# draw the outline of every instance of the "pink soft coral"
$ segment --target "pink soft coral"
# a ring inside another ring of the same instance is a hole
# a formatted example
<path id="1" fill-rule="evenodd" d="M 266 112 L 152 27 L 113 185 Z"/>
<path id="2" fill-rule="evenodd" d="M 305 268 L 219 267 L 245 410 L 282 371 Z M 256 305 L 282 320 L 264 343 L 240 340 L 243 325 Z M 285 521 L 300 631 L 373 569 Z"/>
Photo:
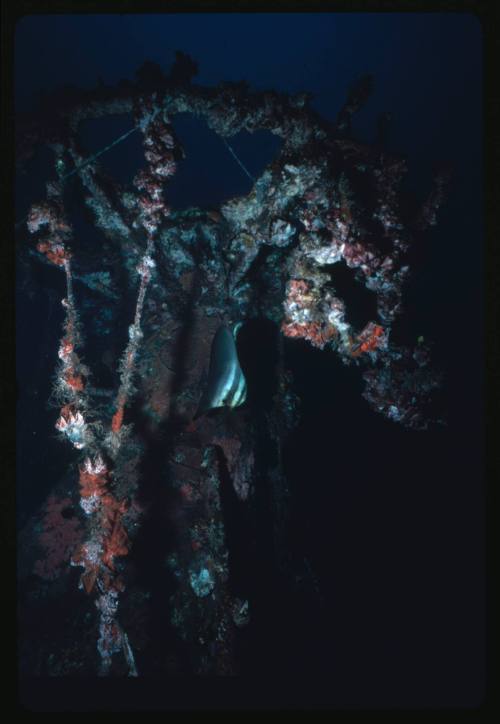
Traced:
<path id="1" fill-rule="evenodd" d="M 51 495 L 46 502 L 43 523 L 43 530 L 39 538 L 40 545 L 46 551 L 43 559 L 37 560 L 34 566 L 34 571 L 37 575 L 46 580 L 54 580 L 59 576 L 63 565 L 69 562 L 71 556 L 77 545 L 81 544 L 83 537 L 83 530 L 77 517 L 64 517 L 63 512 L 71 507 L 72 503 L 69 498 L 58 498 Z"/>

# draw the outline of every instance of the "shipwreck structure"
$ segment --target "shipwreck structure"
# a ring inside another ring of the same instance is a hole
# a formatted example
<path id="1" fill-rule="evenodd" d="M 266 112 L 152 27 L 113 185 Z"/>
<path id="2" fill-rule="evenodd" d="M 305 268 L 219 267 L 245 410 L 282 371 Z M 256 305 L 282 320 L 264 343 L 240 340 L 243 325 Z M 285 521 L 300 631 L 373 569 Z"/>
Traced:
<path id="1" fill-rule="evenodd" d="M 291 564 L 287 556 L 289 486 L 283 463 L 283 441 L 299 420 L 300 403 L 285 361 L 284 344 L 298 340 L 337 354 L 345 365 L 357 367 L 364 382 L 363 396 L 374 413 L 408 428 L 423 429 L 431 422 L 428 407 L 438 382 L 431 370 L 429 350 L 421 341 L 411 348 L 394 341 L 393 324 L 403 312 L 402 293 L 410 268 L 408 253 L 416 239 L 434 224 L 446 190 L 446 174 L 439 175 L 423 206 L 408 204 L 401 186 L 406 172 L 405 158 L 388 153 L 382 142 L 366 145 L 351 138 L 351 118 L 370 95 L 370 78 L 355 82 L 335 123 L 322 119 L 311 107 L 309 95 L 253 91 L 243 83 L 224 83 L 209 89 L 192 83 L 197 65 L 181 53 L 169 74 L 147 63 L 132 81 L 85 91 L 69 88 L 47 99 L 37 116 L 17 122 L 17 156 L 20 169 L 41 147 L 51 150 L 53 163 L 44 198 L 34 204 L 19 231 L 23 264 L 55 264 L 66 277 L 64 315 L 53 394 L 55 428 L 75 452 L 75 465 L 57 486 L 23 538 L 21 664 L 27 673 L 140 675 L 158 671 L 205 674 L 236 674 L 241 664 L 241 640 L 254 615 L 252 586 L 264 515 L 271 533 L 266 539 L 270 567 L 286 576 Z M 281 140 L 280 150 L 244 196 L 229 199 L 217 209 L 177 209 L 169 206 L 169 187 L 185 154 L 172 123 L 178 113 L 200 117 L 224 142 L 243 172 L 251 176 L 229 142 L 238 134 L 266 130 Z M 210 354 L 218 329 L 238 329 L 235 339 L 241 384 L 254 350 L 244 335 L 256 324 L 269 361 L 267 383 L 248 374 L 246 396 L 211 396 L 225 402 L 193 419 L 207 388 Z M 101 154 L 86 152 L 79 131 L 84 121 L 127 115 L 132 128 L 114 142 L 125 148 L 129 134 L 141 134 L 145 163 L 129 186 L 118 184 L 99 163 Z M 373 299 L 373 317 L 360 329 L 352 323 L 348 304 L 336 288 L 332 271 L 337 265 L 351 270 L 353 286 L 368 291 Z M 36 655 L 46 645 L 28 624 L 34 606 L 59 609 L 51 658 Z M 104 385 L 92 367 L 104 352 L 114 382 Z M 92 238 L 79 236 L 78 213 L 95 228 Z M 86 328 L 81 311 L 83 301 L 92 329 Z M 63 615 L 66 601 L 73 615 Z M 41 603 L 39 589 L 48 588 Z"/>

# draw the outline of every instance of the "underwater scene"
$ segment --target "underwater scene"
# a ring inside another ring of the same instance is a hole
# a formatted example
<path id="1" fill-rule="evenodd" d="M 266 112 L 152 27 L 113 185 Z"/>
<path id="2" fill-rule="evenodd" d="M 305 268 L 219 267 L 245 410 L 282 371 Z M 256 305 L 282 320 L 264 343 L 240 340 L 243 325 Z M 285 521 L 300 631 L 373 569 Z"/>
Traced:
<path id="1" fill-rule="evenodd" d="M 269 699 L 280 708 L 475 707 L 483 701 L 485 678 L 483 389 L 482 32 L 478 19 L 467 13 L 166 13 L 27 15 L 16 22 L 15 39 L 17 515 L 17 663 L 19 683 L 43 690 L 45 706 L 59 708 L 72 682 L 84 684 L 85 695 L 64 704 L 66 710 L 89 708 L 93 695 L 126 681 L 129 690 L 107 708 L 138 708 L 126 698 L 143 682 L 161 682 L 154 708 L 199 708 L 206 704 L 196 686 L 231 692 L 216 705 L 258 709 Z"/>

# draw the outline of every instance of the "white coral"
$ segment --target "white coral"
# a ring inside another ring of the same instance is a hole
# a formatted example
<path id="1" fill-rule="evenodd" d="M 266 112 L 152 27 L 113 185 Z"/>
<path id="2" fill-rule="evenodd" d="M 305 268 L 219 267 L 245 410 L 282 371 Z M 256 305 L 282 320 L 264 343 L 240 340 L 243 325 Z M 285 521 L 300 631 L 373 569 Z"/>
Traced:
<path id="1" fill-rule="evenodd" d="M 85 472 L 91 475 L 100 475 L 104 473 L 107 469 L 105 464 L 101 456 L 97 455 L 92 462 L 89 456 L 84 460 L 83 468 Z"/>
<path id="2" fill-rule="evenodd" d="M 67 416 L 61 415 L 58 419 L 55 425 L 57 429 L 68 437 L 68 438 L 77 449 L 82 449 L 86 445 L 85 436 L 87 429 L 87 425 L 83 416 L 80 412 L 76 412 L 76 414 L 69 412 Z"/>

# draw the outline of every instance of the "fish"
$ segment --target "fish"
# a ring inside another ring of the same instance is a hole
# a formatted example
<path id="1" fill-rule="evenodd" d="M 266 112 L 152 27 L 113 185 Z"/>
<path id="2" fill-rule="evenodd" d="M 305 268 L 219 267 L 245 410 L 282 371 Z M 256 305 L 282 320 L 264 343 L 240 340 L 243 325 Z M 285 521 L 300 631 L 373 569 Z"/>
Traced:
<path id="1" fill-rule="evenodd" d="M 231 409 L 243 404 L 246 400 L 247 388 L 246 380 L 239 362 L 235 341 L 235 337 L 242 323 L 237 323 L 232 330 L 224 324 L 219 327 L 212 341 L 208 378 L 206 388 L 202 395 L 193 421 L 212 410 L 225 407 Z"/>

